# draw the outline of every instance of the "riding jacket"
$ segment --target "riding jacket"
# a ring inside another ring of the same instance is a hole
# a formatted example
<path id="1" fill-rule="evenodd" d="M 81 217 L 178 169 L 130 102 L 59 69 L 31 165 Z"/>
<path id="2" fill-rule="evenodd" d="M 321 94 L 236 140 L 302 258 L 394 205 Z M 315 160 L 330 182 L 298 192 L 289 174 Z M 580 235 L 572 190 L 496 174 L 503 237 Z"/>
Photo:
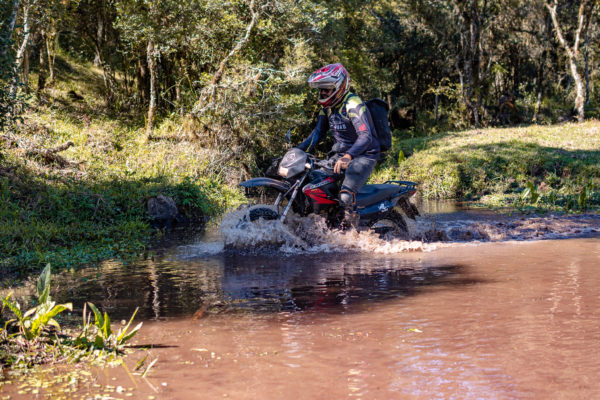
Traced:
<path id="1" fill-rule="evenodd" d="M 322 109 L 319 113 L 316 127 L 308 137 L 297 147 L 305 152 L 315 147 L 330 129 L 336 143 L 336 151 L 340 153 L 347 153 L 351 155 L 353 159 L 358 156 L 362 155 L 375 160 L 379 159 L 380 151 L 380 147 L 376 137 L 373 134 L 373 123 L 369 112 L 365 104 L 359 96 L 349 92 L 337 106 Z"/>

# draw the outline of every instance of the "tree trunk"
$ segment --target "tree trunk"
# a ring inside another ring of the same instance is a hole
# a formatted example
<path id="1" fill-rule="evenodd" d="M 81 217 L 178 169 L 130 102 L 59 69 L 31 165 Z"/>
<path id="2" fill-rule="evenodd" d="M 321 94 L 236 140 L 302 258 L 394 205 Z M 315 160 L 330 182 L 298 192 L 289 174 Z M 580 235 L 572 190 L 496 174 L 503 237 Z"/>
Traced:
<path id="1" fill-rule="evenodd" d="M 435 121 L 436 125 L 438 124 L 439 120 L 439 94 L 436 90 L 435 97 Z"/>
<path id="2" fill-rule="evenodd" d="M 51 84 L 54 80 L 54 64 L 56 52 L 55 51 L 57 31 L 56 26 L 56 22 L 52 21 L 49 25 L 48 29 L 45 36 L 45 44 L 48 60 L 49 81 Z"/>
<path id="3" fill-rule="evenodd" d="M 101 50 L 103 46 L 104 42 L 104 25 L 103 10 L 97 14 L 96 38 L 96 52 L 94 60 L 94 65 L 98 67 L 103 63 L 103 58 Z"/>
<path id="4" fill-rule="evenodd" d="M 148 67 L 150 74 L 150 99 L 149 103 L 147 120 L 146 133 L 146 138 L 149 139 L 153 133 L 155 115 L 157 103 L 157 94 L 156 85 L 157 77 L 156 58 L 154 45 L 152 40 L 149 40 L 147 48 L 147 57 Z"/>
<path id="5" fill-rule="evenodd" d="M 29 93 L 29 71 L 30 67 L 29 62 L 29 47 L 27 47 L 25 51 L 23 63 L 23 82 L 26 94 L 27 93 Z"/>
<path id="6" fill-rule="evenodd" d="M 39 97 L 41 93 L 45 88 L 46 84 L 47 73 L 46 66 L 46 61 L 47 59 L 43 50 L 40 50 L 39 57 L 39 65 L 37 96 Z M 44 41 L 45 33 L 42 29 L 41 35 L 42 37 L 42 41 Z"/>
<path id="7" fill-rule="evenodd" d="M 177 78 L 175 89 L 175 93 L 176 97 L 175 101 L 176 105 L 178 108 L 180 116 L 183 117 L 184 115 L 184 108 L 181 95 L 181 80 Z"/>
<path id="8" fill-rule="evenodd" d="M 585 71 L 585 81 L 586 85 L 585 96 L 585 104 L 589 104 L 590 98 L 590 84 L 589 61 L 589 55 L 588 36 L 588 32 L 586 32 L 585 37 L 585 51 L 584 55 Z"/>
<path id="9" fill-rule="evenodd" d="M 11 97 L 15 96 L 17 92 L 19 82 L 18 81 L 18 72 L 22 65 L 25 53 L 27 49 L 28 44 L 30 36 L 30 24 L 29 17 L 30 5 L 24 6 L 23 15 L 23 40 L 17 52 L 16 59 L 13 67 L 14 71 L 14 77 L 11 84 L 10 93 Z"/>
<path id="10" fill-rule="evenodd" d="M 538 70 L 537 77 L 537 99 L 533 117 L 533 122 L 538 124 L 539 120 L 539 113 L 541 106 L 542 94 L 543 96 L 544 69 L 549 49 L 549 41 L 551 25 L 551 21 L 549 15 L 546 19 L 544 34 L 544 49 L 542 53 Z"/>
<path id="11" fill-rule="evenodd" d="M 578 122 L 583 122 L 585 113 L 584 108 L 584 87 L 582 79 L 577 69 L 577 65 L 574 59 L 570 59 L 569 62 L 572 76 L 575 82 L 576 91 L 575 108 L 577 110 L 578 118 Z"/>
<path id="12" fill-rule="evenodd" d="M 139 96 L 144 107 L 148 102 L 149 83 L 147 67 L 147 57 L 139 57 L 138 63 L 138 67 L 136 71 L 137 88 Z"/>
<path id="13" fill-rule="evenodd" d="M 12 10 L 6 25 L 6 32 L 0 32 L 3 36 L 0 41 L 0 43 L 2 46 L 0 49 L 0 58 L 4 58 L 9 49 L 9 42 L 10 44 L 9 38 L 12 36 L 16 22 L 18 13 L 19 0 L 13 0 Z"/>
<path id="14" fill-rule="evenodd" d="M 478 0 L 471 0 L 461 11 L 465 26 L 468 30 L 468 36 L 462 35 L 461 41 L 463 50 L 464 80 L 463 100 L 470 111 L 474 123 L 477 128 L 481 126 L 480 115 L 481 102 L 482 102 L 480 82 L 481 74 L 480 70 L 482 57 L 480 44 L 481 38 L 481 18 L 479 8 Z"/>
<path id="15" fill-rule="evenodd" d="M 575 99 L 575 107 L 578 117 L 578 122 L 584 122 L 584 86 L 582 78 L 579 72 L 577 62 L 579 50 L 579 45 L 582 33 L 586 36 L 595 2 L 590 4 L 587 0 L 582 0 L 579 8 L 576 31 L 574 32 L 573 45 L 568 44 L 563 34 L 562 28 L 558 20 L 557 13 L 557 0 L 554 0 L 552 4 L 546 2 L 545 4 L 550 14 L 555 30 L 557 38 L 559 42 L 567 54 L 569 69 L 575 85 L 576 98 Z"/>
<path id="16" fill-rule="evenodd" d="M 213 102 L 215 97 L 217 85 L 219 84 L 221 80 L 230 58 L 240 51 L 249 39 L 252 31 L 258 19 L 259 13 L 254 8 L 255 0 L 251 0 L 249 6 L 250 11 L 252 16 L 249 24 L 246 28 L 245 36 L 239 40 L 233 48 L 221 62 L 218 69 L 213 76 L 208 94 L 207 96 L 209 104 Z M 192 111 L 193 114 L 199 114 L 201 110 L 202 99 L 197 103 Z"/>

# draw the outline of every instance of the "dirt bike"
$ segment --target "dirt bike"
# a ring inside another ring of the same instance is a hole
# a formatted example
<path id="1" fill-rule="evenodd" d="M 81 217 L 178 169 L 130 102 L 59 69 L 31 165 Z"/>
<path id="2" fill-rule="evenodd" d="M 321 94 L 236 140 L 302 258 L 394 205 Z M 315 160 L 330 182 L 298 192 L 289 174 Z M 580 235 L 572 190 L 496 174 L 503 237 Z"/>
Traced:
<path id="1" fill-rule="evenodd" d="M 333 168 L 336 160 L 336 156 L 323 160 L 296 148 L 291 148 L 277 164 L 276 173 L 271 172 L 272 177 L 258 177 L 243 182 L 239 185 L 246 188 L 257 188 L 261 187 L 274 189 L 278 194 L 272 206 L 258 205 L 250 207 L 248 216 L 252 222 L 261 218 L 267 220 L 280 219 L 283 223 L 290 210 L 301 216 L 306 216 L 313 213 L 324 216 L 330 228 L 343 228 L 344 210 L 338 199 L 342 175 L 333 173 Z M 392 232 L 407 233 L 407 225 L 400 211 L 413 220 L 420 212 L 409 200 L 416 192 L 417 183 L 406 181 L 388 181 L 382 184 L 366 184 L 356 195 L 357 211 L 360 217 L 359 227 L 367 227 L 381 234 Z"/>

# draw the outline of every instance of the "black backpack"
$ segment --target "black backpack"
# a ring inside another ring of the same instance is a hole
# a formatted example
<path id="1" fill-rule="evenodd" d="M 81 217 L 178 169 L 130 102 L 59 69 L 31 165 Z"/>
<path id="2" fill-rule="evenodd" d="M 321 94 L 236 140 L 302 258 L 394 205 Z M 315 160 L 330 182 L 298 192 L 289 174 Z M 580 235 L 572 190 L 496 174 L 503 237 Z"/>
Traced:
<path id="1" fill-rule="evenodd" d="M 390 149 L 392 144 L 391 131 L 388 115 L 389 106 L 385 101 L 379 98 L 376 98 L 369 100 L 365 103 L 371 115 L 371 116 L 375 130 L 375 134 L 380 144 L 380 151 L 383 153 Z"/>

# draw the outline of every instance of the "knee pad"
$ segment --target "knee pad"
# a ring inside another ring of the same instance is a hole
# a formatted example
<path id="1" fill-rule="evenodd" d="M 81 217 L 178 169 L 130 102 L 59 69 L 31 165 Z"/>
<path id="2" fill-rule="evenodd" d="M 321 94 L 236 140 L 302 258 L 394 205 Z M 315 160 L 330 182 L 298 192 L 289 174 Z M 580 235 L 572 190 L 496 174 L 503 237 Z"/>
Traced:
<path id="1" fill-rule="evenodd" d="M 356 197 L 355 193 L 347 189 L 342 188 L 339 195 L 339 199 L 341 203 L 341 205 L 345 208 L 354 208 L 356 203 Z"/>

